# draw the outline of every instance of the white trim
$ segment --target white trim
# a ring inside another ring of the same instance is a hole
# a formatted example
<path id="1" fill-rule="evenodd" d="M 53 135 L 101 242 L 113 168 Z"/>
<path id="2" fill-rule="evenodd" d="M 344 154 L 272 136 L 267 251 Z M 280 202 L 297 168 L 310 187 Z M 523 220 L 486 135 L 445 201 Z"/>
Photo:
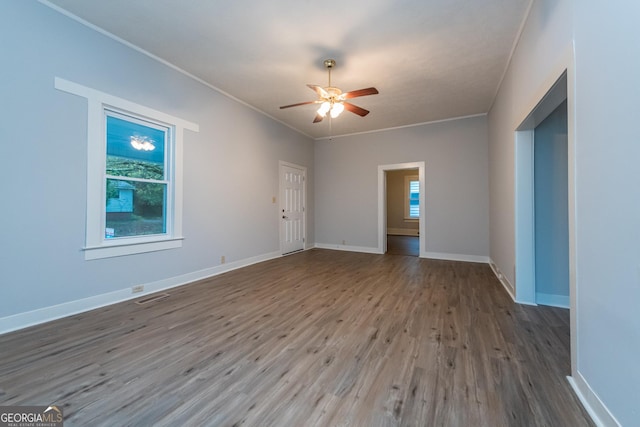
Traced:
<path id="1" fill-rule="evenodd" d="M 517 288 L 513 290 L 519 302 L 530 304 L 535 304 L 535 229 L 534 222 L 535 218 L 534 211 L 534 169 L 533 165 L 534 151 L 534 129 L 530 129 L 515 132 L 514 152 L 515 174 L 514 184 L 515 188 L 515 265 L 514 278 Z"/>
<path id="2" fill-rule="evenodd" d="M 441 260 L 480 263 L 489 263 L 489 257 L 469 255 L 445 253 L 425 252 L 420 258 Z M 375 254 L 383 254 L 379 248 L 354 246 L 335 244 L 330 244 L 316 243 L 314 247 L 320 249 L 336 250 L 356 252 Z"/>
<path id="3" fill-rule="evenodd" d="M 489 264 L 489 257 L 483 256 L 470 255 L 460 254 L 444 253 L 432 252 L 426 252 L 420 257 L 425 258 L 443 260 L 482 263 Z"/>
<path id="4" fill-rule="evenodd" d="M 621 427 L 621 425 L 612 413 L 608 409 L 589 385 L 584 378 L 578 371 L 572 376 L 566 376 L 567 379 L 583 406 L 597 427 Z"/>
<path id="5" fill-rule="evenodd" d="M 59 77 L 54 77 L 54 84 L 55 88 L 61 91 L 73 94 L 90 100 L 94 100 L 105 105 L 116 106 L 120 109 L 124 109 L 147 117 L 152 120 L 158 120 L 173 124 L 195 132 L 199 132 L 199 125 L 194 123 L 171 115 L 136 103 L 104 92 L 69 81 Z"/>
<path id="6" fill-rule="evenodd" d="M 493 272 L 496 277 L 502 285 L 508 294 L 514 302 L 522 303 L 516 300 L 515 293 L 515 288 L 504 275 L 500 270 L 492 259 L 489 259 L 489 265 Z M 531 304 L 534 305 L 536 304 Z"/>
<path id="7" fill-rule="evenodd" d="M 556 307 L 570 309 L 570 300 L 569 295 L 563 295 L 549 294 L 536 292 L 536 304 Z"/>
<path id="8" fill-rule="evenodd" d="M 374 254 L 381 254 L 378 248 L 370 247 L 353 246 L 347 245 L 334 244 L 330 244 L 316 243 L 313 247 L 320 249 L 324 249 L 344 251 L 365 253 Z"/>
<path id="9" fill-rule="evenodd" d="M 183 238 L 175 238 L 165 239 L 155 242 L 146 241 L 139 244 L 144 247 L 137 251 L 136 244 L 130 243 L 109 246 L 87 247 L 83 248 L 85 256 L 85 260 L 91 260 L 129 255 L 138 253 L 159 251 L 177 248 L 181 247 Z"/>
<path id="10" fill-rule="evenodd" d="M 313 138 L 317 141 L 324 140 L 331 140 L 336 138 L 347 137 L 359 135 L 382 132 L 415 127 L 440 123 L 452 121 L 461 120 L 478 117 L 487 116 L 487 113 L 480 113 L 471 115 L 442 119 L 424 122 L 406 125 L 399 126 L 372 130 L 368 131 L 356 132 L 347 134 L 335 135 L 323 137 Z"/>
<path id="11" fill-rule="evenodd" d="M 6 333 L 84 312 L 125 301 L 139 298 L 145 295 L 192 283 L 204 279 L 254 264 L 281 257 L 280 252 L 273 252 L 237 261 L 153 282 L 143 284 L 145 292 L 133 294 L 131 287 L 107 293 L 26 312 L 0 318 L 0 334 Z"/>
<path id="12" fill-rule="evenodd" d="M 386 206 L 386 171 L 409 169 L 418 169 L 418 175 L 420 183 L 420 195 L 419 208 L 421 214 L 419 218 L 419 248 L 420 257 L 426 257 L 426 241 L 425 237 L 426 233 L 425 188 L 425 161 L 413 162 L 383 165 L 378 165 L 378 253 L 384 254 L 386 251 L 386 223 L 387 219 Z"/>
<path id="13" fill-rule="evenodd" d="M 577 164 L 576 145 L 576 134 L 575 79 L 575 71 L 574 67 L 575 55 L 574 41 L 572 41 L 569 51 L 565 55 L 567 79 L 568 149 L 568 202 L 569 262 L 569 284 L 570 306 L 570 333 L 571 341 L 570 346 L 572 373 L 577 376 L 578 362 L 578 321 L 577 296 L 578 292 L 577 277 L 577 223 L 576 200 L 576 168 Z"/>
<path id="14" fill-rule="evenodd" d="M 513 60 L 513 57 L 522 37 L 522 35 L 532 10 L 534 0 L 530 0 L 526 10 L 521 22 L 515 38 L 509 55 L 496 89 L 489 107 L 487 111 L 491 111 L 494 105 L 505 78 Z"/>
<path id="15" fill-rule="evenodd" d="M 198 132 L 200 128 L 197 124 L 145 106 L 55 76 L 54 85 L 56 89 L 87 99 L 87 146 L 87 190 L 86 223 L 85 260 L 90 260 L 177 248 L 182 247 L 182 219 L 183 153 L 184 129 Z M 167 233 L 160 236 L 138 236 L 113 240 L 104 240 L 105 211 L 99 207 L 104 205 L 105 137 L 105 114 L 107 110 L 133 115 L 167 127 L 172 137 L 171 149 L 166 154 L 169 163 L 170 183 L 167 211 Z"/>

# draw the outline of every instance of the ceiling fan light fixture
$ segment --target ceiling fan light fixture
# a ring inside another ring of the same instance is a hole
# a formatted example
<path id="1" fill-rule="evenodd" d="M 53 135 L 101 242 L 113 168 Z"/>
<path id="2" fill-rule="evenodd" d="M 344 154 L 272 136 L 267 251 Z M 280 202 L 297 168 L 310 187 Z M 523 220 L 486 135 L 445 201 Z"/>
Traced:
<path id="1" fill-rule="evenodd" d="M 320 107 L 317 111 L 317 114 L 323 117 L 325 117 L 327 113 L 331 110 L 331 104 L 327 101 L 326 101 L 322 103 Z"/>
<path id="2" fill-rule="evenodd" d="M 370 87 L 343 93 L 342 90 L 331 85 L 331 70 L 336 64 L 335 60 L 331 59 L 326 59 L 324 64 L 328 72 L 328 86 L 324 87 L 311 84 L 306 85 L 318 95 L 318 100 L 302 102 L 288 105 L 280 106 L 280 109 L 288 108 L 312 104 L 321 104 L 317 111 L 313 123 L 321 122 L 329 112 L 331 118 L 337 118 L 345 109 L 362 117 L 367 115 L 370 111 L 345 101 L 348 99 L 377 94 L 380 92 L 374 87 Z"/>
<path id="3" fill-rule="evenodd" d="M 337 118 L 344 110 L 344 105 L 340 102 L 336 103 L 335 103 L 331 109 L 331 113 L 330 113 L 332 118 Z"/>

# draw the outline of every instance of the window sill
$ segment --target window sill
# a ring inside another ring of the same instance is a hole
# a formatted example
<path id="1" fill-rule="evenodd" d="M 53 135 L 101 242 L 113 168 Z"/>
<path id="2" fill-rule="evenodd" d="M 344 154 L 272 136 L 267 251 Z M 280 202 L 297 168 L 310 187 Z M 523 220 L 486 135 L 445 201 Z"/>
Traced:
<path id="1" fill-rule="evenodd" d="M 182 247 L 182 243 L 183 237 L 174 238 L 156 241 L 136 242 L 118 243 L 92 247 L 87 247 L 83 248 L 85 255 L 85 260 L 91 260 L 115 257 L 143 253 L 165 250 Z"/>

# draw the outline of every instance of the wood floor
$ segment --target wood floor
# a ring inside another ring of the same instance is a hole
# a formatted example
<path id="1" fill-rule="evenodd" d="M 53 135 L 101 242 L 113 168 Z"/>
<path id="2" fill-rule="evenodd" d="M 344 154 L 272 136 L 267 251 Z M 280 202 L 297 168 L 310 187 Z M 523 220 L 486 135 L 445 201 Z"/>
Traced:
<path id="1" fill-rule="evenodd" d="M 419 236 L 387 235 L 387 255 L 394 255 L 419 256 Z"/>
<path id="2" fill-rule="evenodd" d="M 562 309 L 514 305 L 487 265 L 324 250 L 311 250 L 248 267 L 169 291 L 169 298 L 144 305 L 127 302 L 0 336 L 0 405 L 29 404 L 63 406 L 66 426 L 399 426 L 592 426 L 564 377 L 570 373 L 568 312 Z"/>

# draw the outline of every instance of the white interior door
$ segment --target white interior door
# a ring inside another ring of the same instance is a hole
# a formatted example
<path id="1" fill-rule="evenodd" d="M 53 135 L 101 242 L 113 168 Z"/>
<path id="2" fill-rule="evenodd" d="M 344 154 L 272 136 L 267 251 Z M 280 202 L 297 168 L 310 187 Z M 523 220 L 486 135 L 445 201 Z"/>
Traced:
<path id="1" fill-rule="evenodd" d="M 302 167 L 282 162 L 281 161 L 280 166 L 280 239 L 281 249 L 283 254 L 304 250 L 305 236 L 305 187 L 306 169 Z"/>

